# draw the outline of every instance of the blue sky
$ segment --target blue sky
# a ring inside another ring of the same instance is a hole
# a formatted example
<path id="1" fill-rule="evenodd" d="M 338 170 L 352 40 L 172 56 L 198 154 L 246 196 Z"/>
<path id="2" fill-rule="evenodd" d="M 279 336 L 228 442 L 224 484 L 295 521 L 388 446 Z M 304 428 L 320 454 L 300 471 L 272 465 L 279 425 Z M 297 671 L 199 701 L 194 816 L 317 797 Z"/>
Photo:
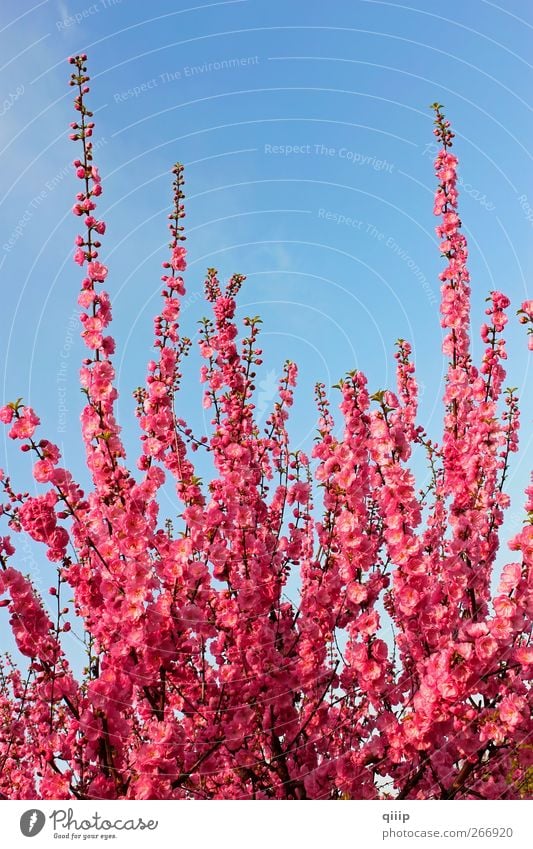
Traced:
<path id="1" fill-rule="evenodd" d="M 434 231 L 431 102 L 439 99 L 456 128 L 461 182 L 461 213 L 470 246 L 475 354 L 481 352 L 478 331 L 488 290 L 503 289 L 514 302 L 509 331 L 509 384 L 519 387 L 523 413 L 522 452 L 513 462 L 507 534 L 518 531 L 532 452 L 528 440 L 533 403 L 525 398 L 530 377 L 525 334 L 512 315 L 531 289 L 533 206 L 531 63 L 533 7 L 518 0 L 456 2 L 350 0 L 334 3 L 254 0 L 196 4 L 164 0 L 151 4 L 122 0 L 20 2 L 4 0 L 0 14 L 1 59 L 0 154 L 1 400 L 24 396 L 43 420 L 42 434 L 59 444 L 78 479 L 86 480 L 77 417 L 82 402 L 76 377 L 82 350 L 74 324 L 80 272 L 70 259 L 78 221 L 69 213 L 77 186 L 69 164 L 78 152 L 66 135 L 73 116 L 67 55 L 87 51 L 96 125 L 97 161 L 105 183 L 99 211 L 109 224 L 101 257 L 111 267 L 108 282 L 114 305 L 120 397 L 119 416 L 132 463 L 138 452 L 132 390 L 143 381 L 158 301 L 160 263 L 166 256 L 166 216 L 171 198 L 170 169 L 176 160 L 185 162 L 189 261 L 182 330 L 193 337 L 204 310 L 201 297 L 205 268 L 215 265 L 225 279 L 236 270 L 247 275 L 239 315 L 262 314 L 265 363 L 259 383 L 259 410 L 266 417 L 284 358 L 298 361 L 301 375 L 292 424 L 295 445 L 311 447 L 315 424 L 313 385 L 319 379 L 331 387 L 348 369 L 363 368 L 373 389 L 388 387 L 394 378 L 394 342 L 400 335 L 412 341 L 422 391 L 421 420 L 433 437 L 439 437 L 444 366 L 438 308 L 440 259 Z M 192 358 L 182 402 L 183 413 L 201 431 L 206 427 L 196 375 L 199 360 Z M 1 431 L 0 465 L 30 487 L 26 458 L 17 456 Z M 22 554 L 41 587 L 49 586 L 49 564 L 27 542 Z M 165 511 L 176 512 L 170 490 Z"/>

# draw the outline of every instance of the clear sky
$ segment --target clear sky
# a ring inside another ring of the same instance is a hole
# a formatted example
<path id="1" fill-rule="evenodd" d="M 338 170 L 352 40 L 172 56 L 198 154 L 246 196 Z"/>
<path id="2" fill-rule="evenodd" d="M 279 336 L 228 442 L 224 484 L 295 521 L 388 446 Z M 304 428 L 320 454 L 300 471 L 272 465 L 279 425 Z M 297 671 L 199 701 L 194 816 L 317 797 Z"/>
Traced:
<path id="1" fill-rule="evenodd" d="M 461 210 L 471 254 L 475 353 L 482 351 L 478 331 L 488 290 L 503 289 L 513 300 L 509 333 L 509 384 L 519 387 L 523 402 L 522 453 L 512 466 L 508 535 L 519 528 L 532 452 L 528 444 L 532 407 L 526 337 L 513 315 L 529 291 L 533 264 L 532 89 L 533 4 L 516 0 L 472 0 L 385 2 L 378 0 L 231 0 L 227 2 L 108 0 L 2 0 L 0 15 L 0 175 L 0 353 L 0 401 L 23 396 L 43 418 L 42 434 L 59 444 L 78 479 L 86 480 L 77 418 L 82 401 L 76 376 L 82 351 L 75 325 L 79 270 L 70 260 L 78 221 L 69 213 L 77 186 L 70 165 L 78 150 L 66 137 L 73 114 L 67 55 L 87 51 L 96 125 L 97 162 L 105 183 L 99 211 L 109 224 L 101 257 L 111 267 L 107 283 L 114 305 L 120 397 L 119 416 L 132 463 L 138 452 L 132 390 L 143 381 L 158 301 L 160 263 L 166 256 L 166 217 L 171 199 L 170 170 L 175 160 L 185 162 L 189 261 L 182 330 L 192 337 L 205 310 L 201 301 L 204 270 L 215 265 L 224 278 L 237 271 L 247 275 L 239 314 L 263 315 L 265 363 L 259 383 L 258 409 L 266 418 L 284 358 L 298 361 L 301 375 L 293 421 L 294 446 L 311 446 L 315 423 L 312 386 L 317 379 L 331 386 L 349 369 L 363 368 L 375 390 L 392 384 L 394 342 L 400 335 L 412 341 L 422 393 L 421 421 L 433 437 L 439 438 L 444 366 L 438 308 L 440 259 L 434 231 L 431 103 L 439 99 L 455 127 L 461 179 Z M 185 416 L 201 431 L 205 426 L 193 357 L 181 405 Z M 1 430 L 0 465 L 30 487 L 26 458 L 15 455 Z M 49 585 L 49 563 L 27 542 L 19 551 L 42 589 Z M 176 512 L 170 491 L 165 511 Z"/>

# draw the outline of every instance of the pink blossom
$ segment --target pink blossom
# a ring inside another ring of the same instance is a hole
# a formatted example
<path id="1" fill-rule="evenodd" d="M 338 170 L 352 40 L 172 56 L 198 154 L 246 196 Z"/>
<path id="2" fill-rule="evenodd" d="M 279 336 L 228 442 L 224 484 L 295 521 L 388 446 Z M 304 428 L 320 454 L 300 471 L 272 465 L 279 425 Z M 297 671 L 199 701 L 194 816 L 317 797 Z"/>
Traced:
<path id="1" fill-rule="evenodd" d="M 524 712 L 526 709 L 526 702 L 524 698 L 515 694 L 510 694 L 503 698 L 499 706 L 499 713 L 501 721 L 508 727 L 512 729 L 522 721 L 524 717 Z"/>
<path id="2" fill-rule="evenodd" d="M 533 300 L 525 300 L 521 305 L 521 310 L 527 315 L 529 319 L 533 320 Z"/>
<path id="3" fill-rule="evenodd" d="M 498 649 L 498 643 L 494 638 L 489 635 L 486 635 L 475 641 L 475 651 L 478 658 L 483 661 L 492 658 Z"/>
<path id="4" fill-rule="evenodd" d="M 88 264 L 87 273 L 89 277 L 92 281 L 99 282 L 104 281 L 108 274 L 108 270 L 106 266 L 101 263 L 97 261 L 93 261 Z"/>
<path id="5" fill-rule="evenodd" d="M 9 436 L 13 439 L 27 439 L 32 437 L 35 432 L 36 428 L 40 423 L 40 420 L 31 407 L 24 407 L 16 419 L 9 432 Z"/>
<path id="6" fill-rule="evenodd" d="M 179 246 L 173 248 L 172 256 L 170 261 L 171 267 L 177 271 L 183 271 L 186 267 L 186 263 L 185 259 L 186 255 L 186 248 Z"/>

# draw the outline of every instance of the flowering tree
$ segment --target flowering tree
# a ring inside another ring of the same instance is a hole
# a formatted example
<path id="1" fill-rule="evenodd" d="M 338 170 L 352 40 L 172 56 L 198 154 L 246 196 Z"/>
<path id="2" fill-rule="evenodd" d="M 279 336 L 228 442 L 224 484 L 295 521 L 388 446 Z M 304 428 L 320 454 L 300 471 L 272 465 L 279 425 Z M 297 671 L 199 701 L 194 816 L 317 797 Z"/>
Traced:
<path id="1" fill-rule="evenodd" d="M 18 649 L 28 665 L 4 659 L 1 676 L 0 793 L 11 799 L 357 798 L 523 798 L 531 787 L 531 702 L 533 583 L 533 488 L 528 488 L 525 527 L 509 544 L 516 558 L 504 566 L 496 592 L 491 594 L 491 580 L 507 498 L 505 491 L 510 455 L 518 449 L 519 409 L 514 389 L 503 391 L 507 297 L 491 291 L 481 334 L 486 347 L 478 368 L 470 353 L 467 250 L 457 210 L 456 158 L 451 152 L 453 134 L 439 104 L 435 104 L 437 232 L 443 259 L 441 312 L 447 368 L 442 439 L 437 444 L 417 422 L 417 385 L 408 341 L 397 341 L 397 390 L 370 393 L 363 373 L 352 371 L 339 383 L 342 429 L 336 428 L 324 385 L 317 385 L 318 437 L 311 457 L 291 449 L 286 426 L 298 369 L 287 361 L 267 426 L 261 431 L 254 415 L 254 382 L 261 359 L 258 318 L 247 318 L 241 341 L 234 318 L 242 276 L 234 275 L 224 287 L 210 268 L 204 288 L 213 316 L 203 321 L 200 341 L 205 406 L 213 415 L 210 436 L 194 436 L 179 408 L 181 365 L 192 343 L 179 330 L 180 300 L 184 294 L 183 166 L 175 165 L 170 255 L 164 267 L 161 310 L 155 320 L 155 351 L 144 386 L 135 392 L 142 446 L 135 474 L 128 467 L 117 421 L 110 297 L 101 287 L 109 272 L 98 256 L 105 225 L 95 212 L 102 185 L 93 157 L 85 54 L 71 59 L 78 117 L 70 137 L 82 147 L 74 166 L 81 185 L 73 210 L 84 226 L 73 257 L 85 272 L 78 301 L 87 356 L 79 373 L 86 400 L 80 425 L 93 487 L 86 494 L 62 465 L 58 447 L 38 435 L 39 417 L 19 400 L 0 409 L 11 438 L 34 457 L 33 477 L 43 490 L 37 495 L 17 491 L 7 475 L 0 473 L 5 498 L 0 511 L 15 534 L 24 533 L 42 544 L 57 573 L 54 616 L 47 614 L 31 580 L 19 571 L 13 539 L 0 536 L 0 591 Z M 178 528 L 159 520 L 158 495 L 165 480 L 172 479 L 182 508 Z M 64 651 L 64 633 L 82 628 L 88 663 L 79 681 Z M 409 464 L 414 447 L 427 453 L 431 473 L 428 488 L 418 492 Z M 204 487 L 191 458 L 196 450 L 209 454 L 214 479 Z M 295 568 L 299 577 L 299 604 L 287 599 L 286 582 Z M 522 304 L 521 321 L 532 322 L 533 302 Z M 382 637 L 391 624 L 395 642 Z M 74 608 L 64 603 L 67 584 Z"/>

